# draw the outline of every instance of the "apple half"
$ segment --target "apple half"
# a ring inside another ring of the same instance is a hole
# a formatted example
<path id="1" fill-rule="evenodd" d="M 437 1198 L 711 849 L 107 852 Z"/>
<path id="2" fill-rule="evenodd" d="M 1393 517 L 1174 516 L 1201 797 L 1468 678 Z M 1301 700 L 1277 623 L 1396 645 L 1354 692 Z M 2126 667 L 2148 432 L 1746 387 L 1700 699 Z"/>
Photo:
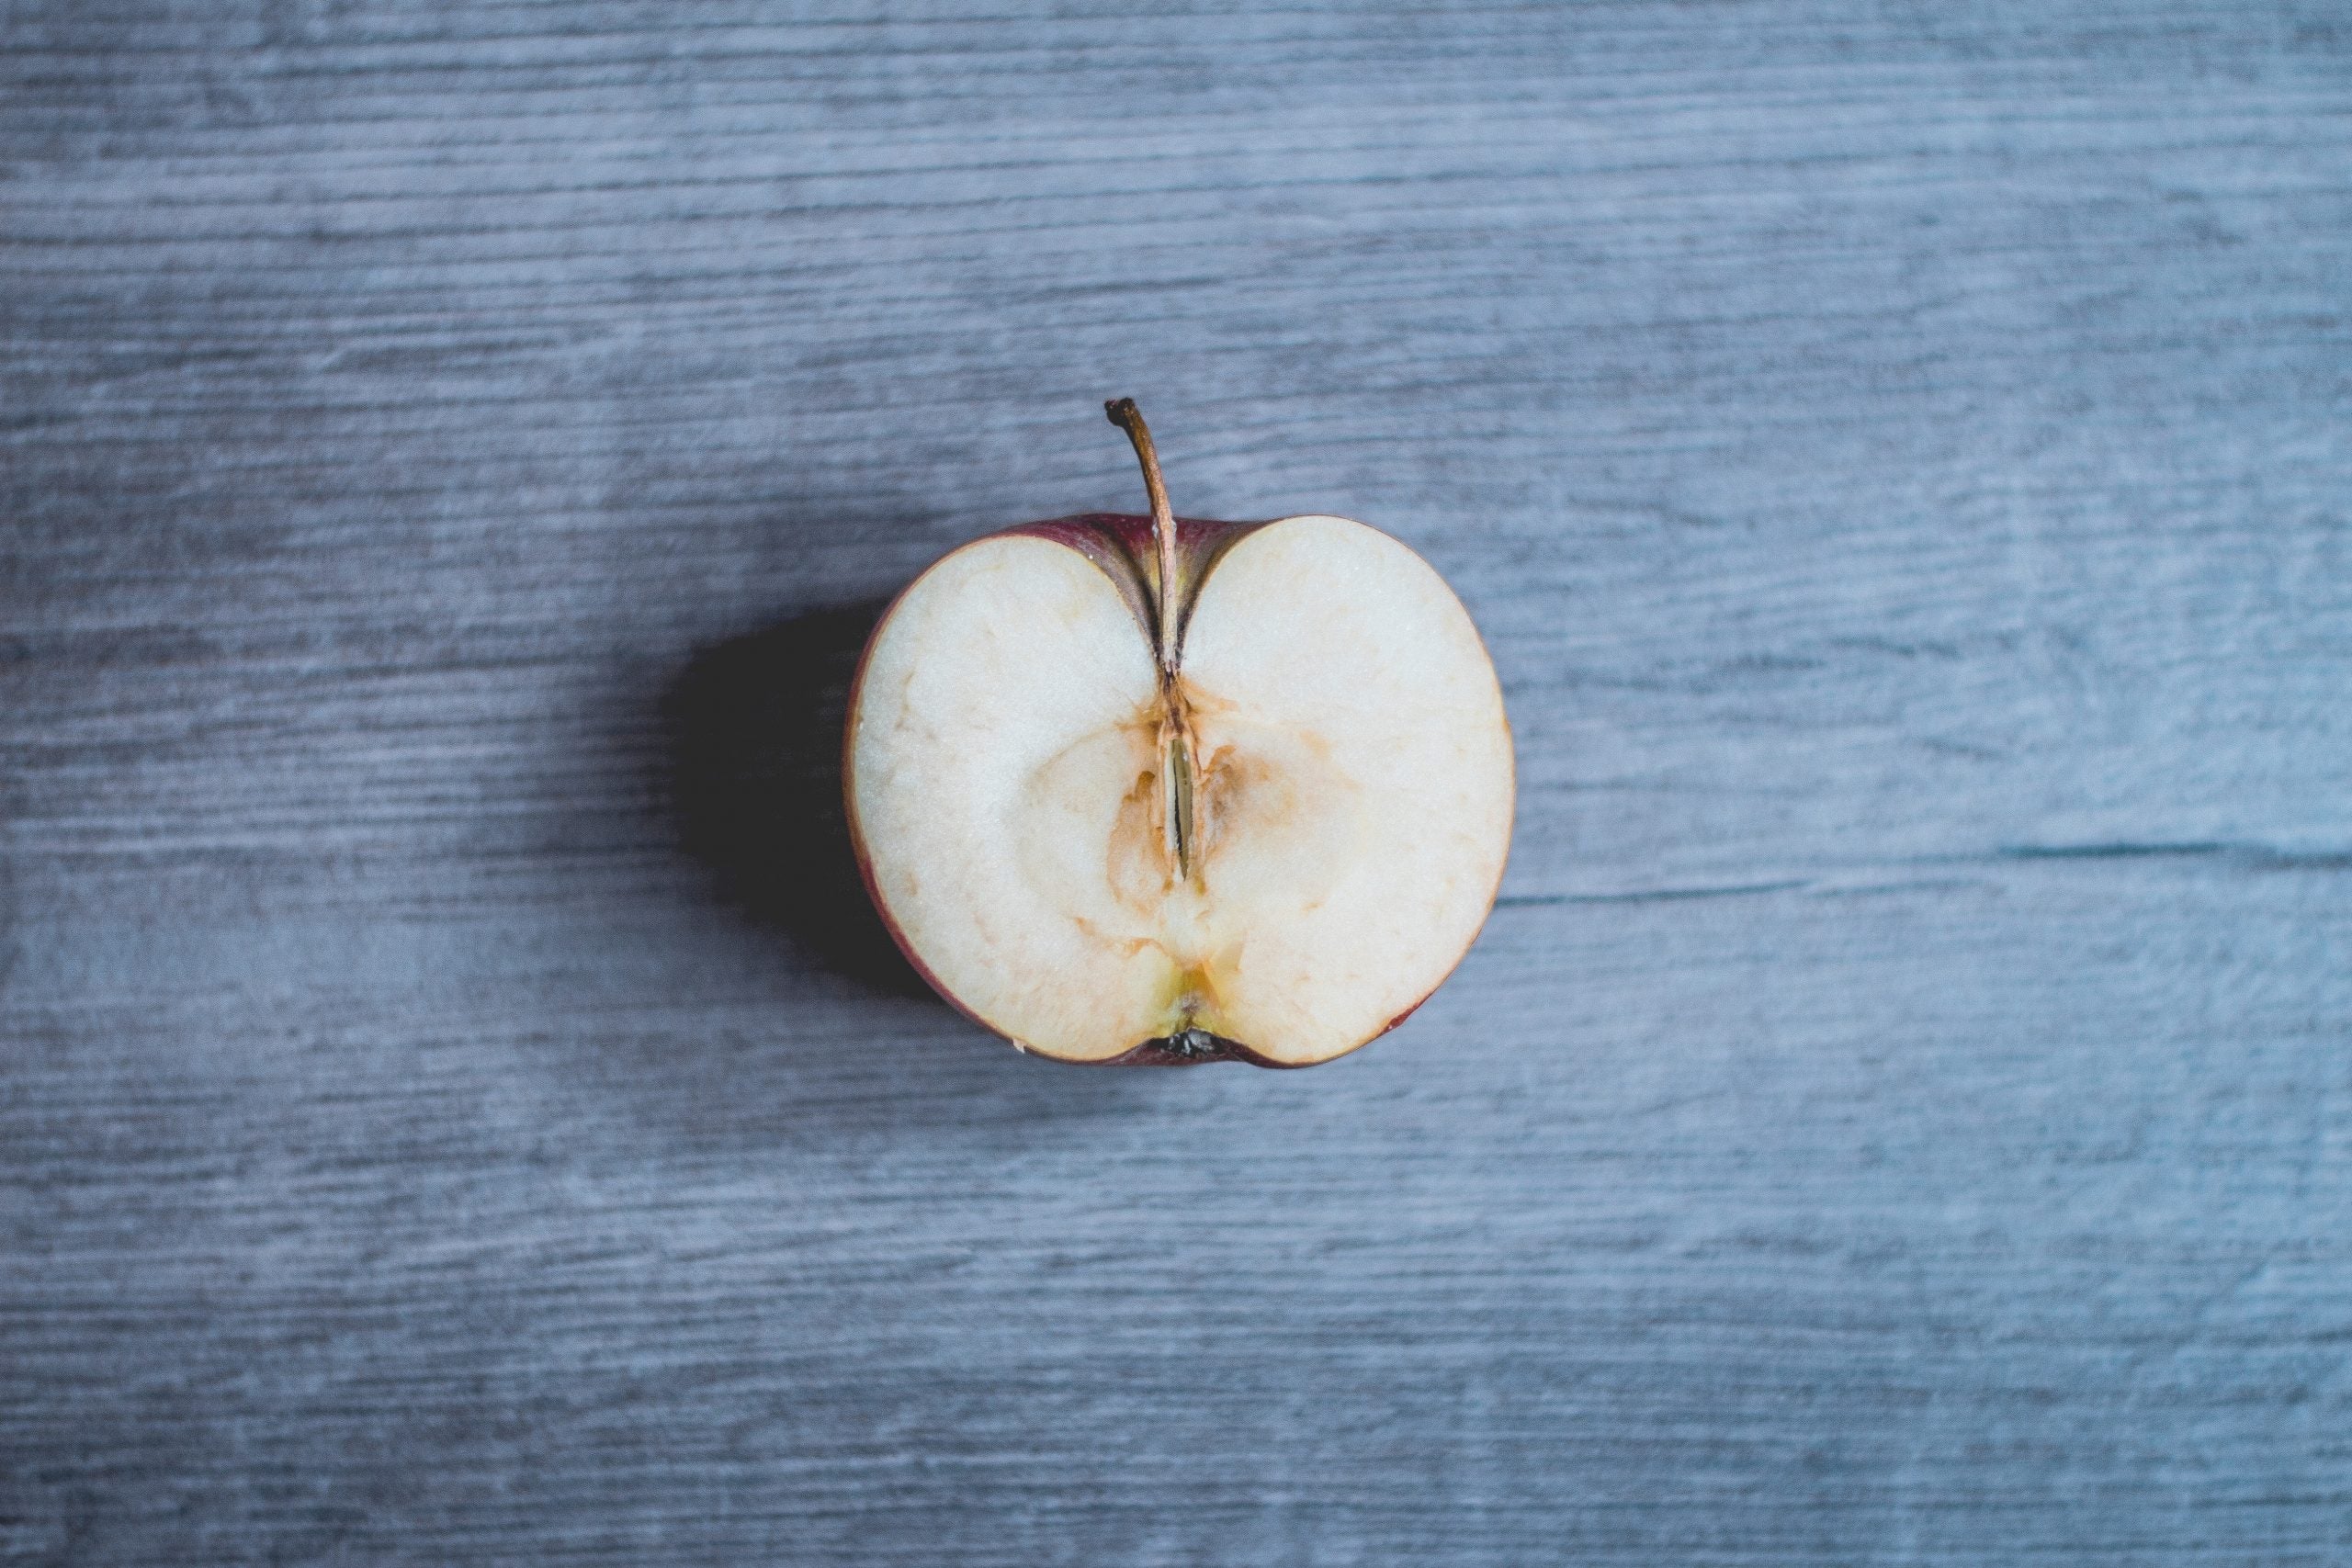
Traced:
<path id="1" fill-rule="evenodd" d="M 1106 405 L 1136 446 L 1152 515 L 1092 514 L 1021 525 L 956 548 L 912 582 L 876 626 L 851 696 L 844 770 L 848 816 L 862 873 L 883 919 L 910 959 L 948 1000 L 1026 1051 L 1070 1062 L 1160 1064 L 1226 1059 L 1295 1067 L 1339 1056 L 1401 1022 L 1458 964 L 1491 908 L 1508 852 L 1514 804 L 1513 750 L 1496 672 L 1467 612 L 1434 570 L 1397 540 L 1359 523 L 1322 514 L 1237 524 L 1172 517 L 1149 434 L 1130 400 Z"/>

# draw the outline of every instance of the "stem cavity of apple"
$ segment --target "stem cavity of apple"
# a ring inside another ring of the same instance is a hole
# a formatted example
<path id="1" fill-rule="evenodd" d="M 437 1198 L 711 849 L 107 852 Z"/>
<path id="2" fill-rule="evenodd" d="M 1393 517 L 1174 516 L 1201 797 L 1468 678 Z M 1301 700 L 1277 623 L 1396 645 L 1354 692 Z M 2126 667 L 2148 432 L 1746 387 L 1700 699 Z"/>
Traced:
<path id="1" fill-rule="evenodd" d="M 1193 869 L 1194 819 L 1194 759 L 1191 728 L 1178 679 L 1179 632 L 1182 591 L 1178 573 L 1177 528 L 1148 428 L 1134 399 L 1124 398 L 1105 402 L 1106 418 L 1128 435 L 1140 465 L 1149 502 L 1156 558 L 1156 581 L 1153 610 L 1162 694 L 1161 750 L 1164 761 L 1163 818 L 1166 846 L 1180 880 L 1190 881 Z"/>

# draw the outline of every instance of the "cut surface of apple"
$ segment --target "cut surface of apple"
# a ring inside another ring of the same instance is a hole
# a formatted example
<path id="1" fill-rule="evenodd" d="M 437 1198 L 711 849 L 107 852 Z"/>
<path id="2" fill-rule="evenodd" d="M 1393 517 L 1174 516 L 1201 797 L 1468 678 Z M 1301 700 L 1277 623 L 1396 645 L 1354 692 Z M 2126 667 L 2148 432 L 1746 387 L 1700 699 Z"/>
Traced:
<path id="1" fill-rule="evenodd" d="M 909 956 L 951 1001 L 1027 1050 L 1075 1062 L 1238 1059 L 1296 1066 L 1342 1055 L 1399 1021 L 1454 968 L 1490 908 L 1507 854 L 1513 805 L 1513 756 L 1498 682 L 1471 619 L 1436 571 L 1398 541 L 1354 521 L 1310 514 L 1254 525 L 1169 518 L 1146 435 L 1138 434 L 1158 515 L 1075 517 L 1013 528 L 956 549 L 914 581 L 875 630 L 852 702 L 844 780 L 853 830 L 876 903 Z"/>

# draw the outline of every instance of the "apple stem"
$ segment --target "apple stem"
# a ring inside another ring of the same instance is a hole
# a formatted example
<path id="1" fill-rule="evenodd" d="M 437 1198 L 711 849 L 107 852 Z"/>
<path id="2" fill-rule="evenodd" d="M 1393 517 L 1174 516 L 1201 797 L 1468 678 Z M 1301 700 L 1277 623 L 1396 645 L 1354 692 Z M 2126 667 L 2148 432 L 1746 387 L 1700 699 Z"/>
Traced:
<path id="1" fill-rule="evenodd" d="M 1195 773 L 1193 744 L 1177 673 L 1180 592 L 1176 566 L 1176 528 L 1149 430 L 1134 400 L 1122 398 L 1105 403 L 1106 417 L 1127 434 L 1138 457 L 1150 502 L 1158 579 L 1154 610 L 1163 697 L 1162 739 L 1164 829 L 1169 852 L 1180 880 L 1191 880 L 1193 870 Z"/>
<path id="2" fill-rule="evenodd" d="M 1146 423 L 1133 399 L 1123 398 L 1105 403 L 1106 417 L 1128 434 L 1139 460 L 1149 500 L 1157 560 L 1158 584 L 1155 608 L 1160 664 L 1164 674 L 1172 680 L 1176 668 L 1177 637 L 1176 528 L 1152 439 Z"/>

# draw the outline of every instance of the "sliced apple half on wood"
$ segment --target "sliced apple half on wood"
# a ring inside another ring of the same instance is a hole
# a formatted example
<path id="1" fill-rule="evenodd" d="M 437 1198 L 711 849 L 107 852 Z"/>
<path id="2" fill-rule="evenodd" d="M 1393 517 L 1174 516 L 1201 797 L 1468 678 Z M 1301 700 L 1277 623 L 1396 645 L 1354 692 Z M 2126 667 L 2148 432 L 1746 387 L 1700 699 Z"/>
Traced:
<path id="1" fill-rule="evenodd" d="M 1492 906 L 1508 850 L 1514 802 L 1514 756 L 1498 680 L 1471 617 L 1432 567 L 1388 535 L 1335 515 L 1234 524 L 1172 517 L 1148 429 L 1130 400 L 1106 405 L 1135 445 L 1151 502 L 1150 517 L 1096 513 L 1018 525 L 955 549 L 911 583 L 875 629 L 851 699 L 844 773 L 849 819 L 868 890 L 908 957 L 952 1003 L 1027 1051 L 1074 1063 L 1166 1063 L 1228 1059 L 1294 1067 L 1340 1056 L 1403 1021 L 1460 962 Z"/>

